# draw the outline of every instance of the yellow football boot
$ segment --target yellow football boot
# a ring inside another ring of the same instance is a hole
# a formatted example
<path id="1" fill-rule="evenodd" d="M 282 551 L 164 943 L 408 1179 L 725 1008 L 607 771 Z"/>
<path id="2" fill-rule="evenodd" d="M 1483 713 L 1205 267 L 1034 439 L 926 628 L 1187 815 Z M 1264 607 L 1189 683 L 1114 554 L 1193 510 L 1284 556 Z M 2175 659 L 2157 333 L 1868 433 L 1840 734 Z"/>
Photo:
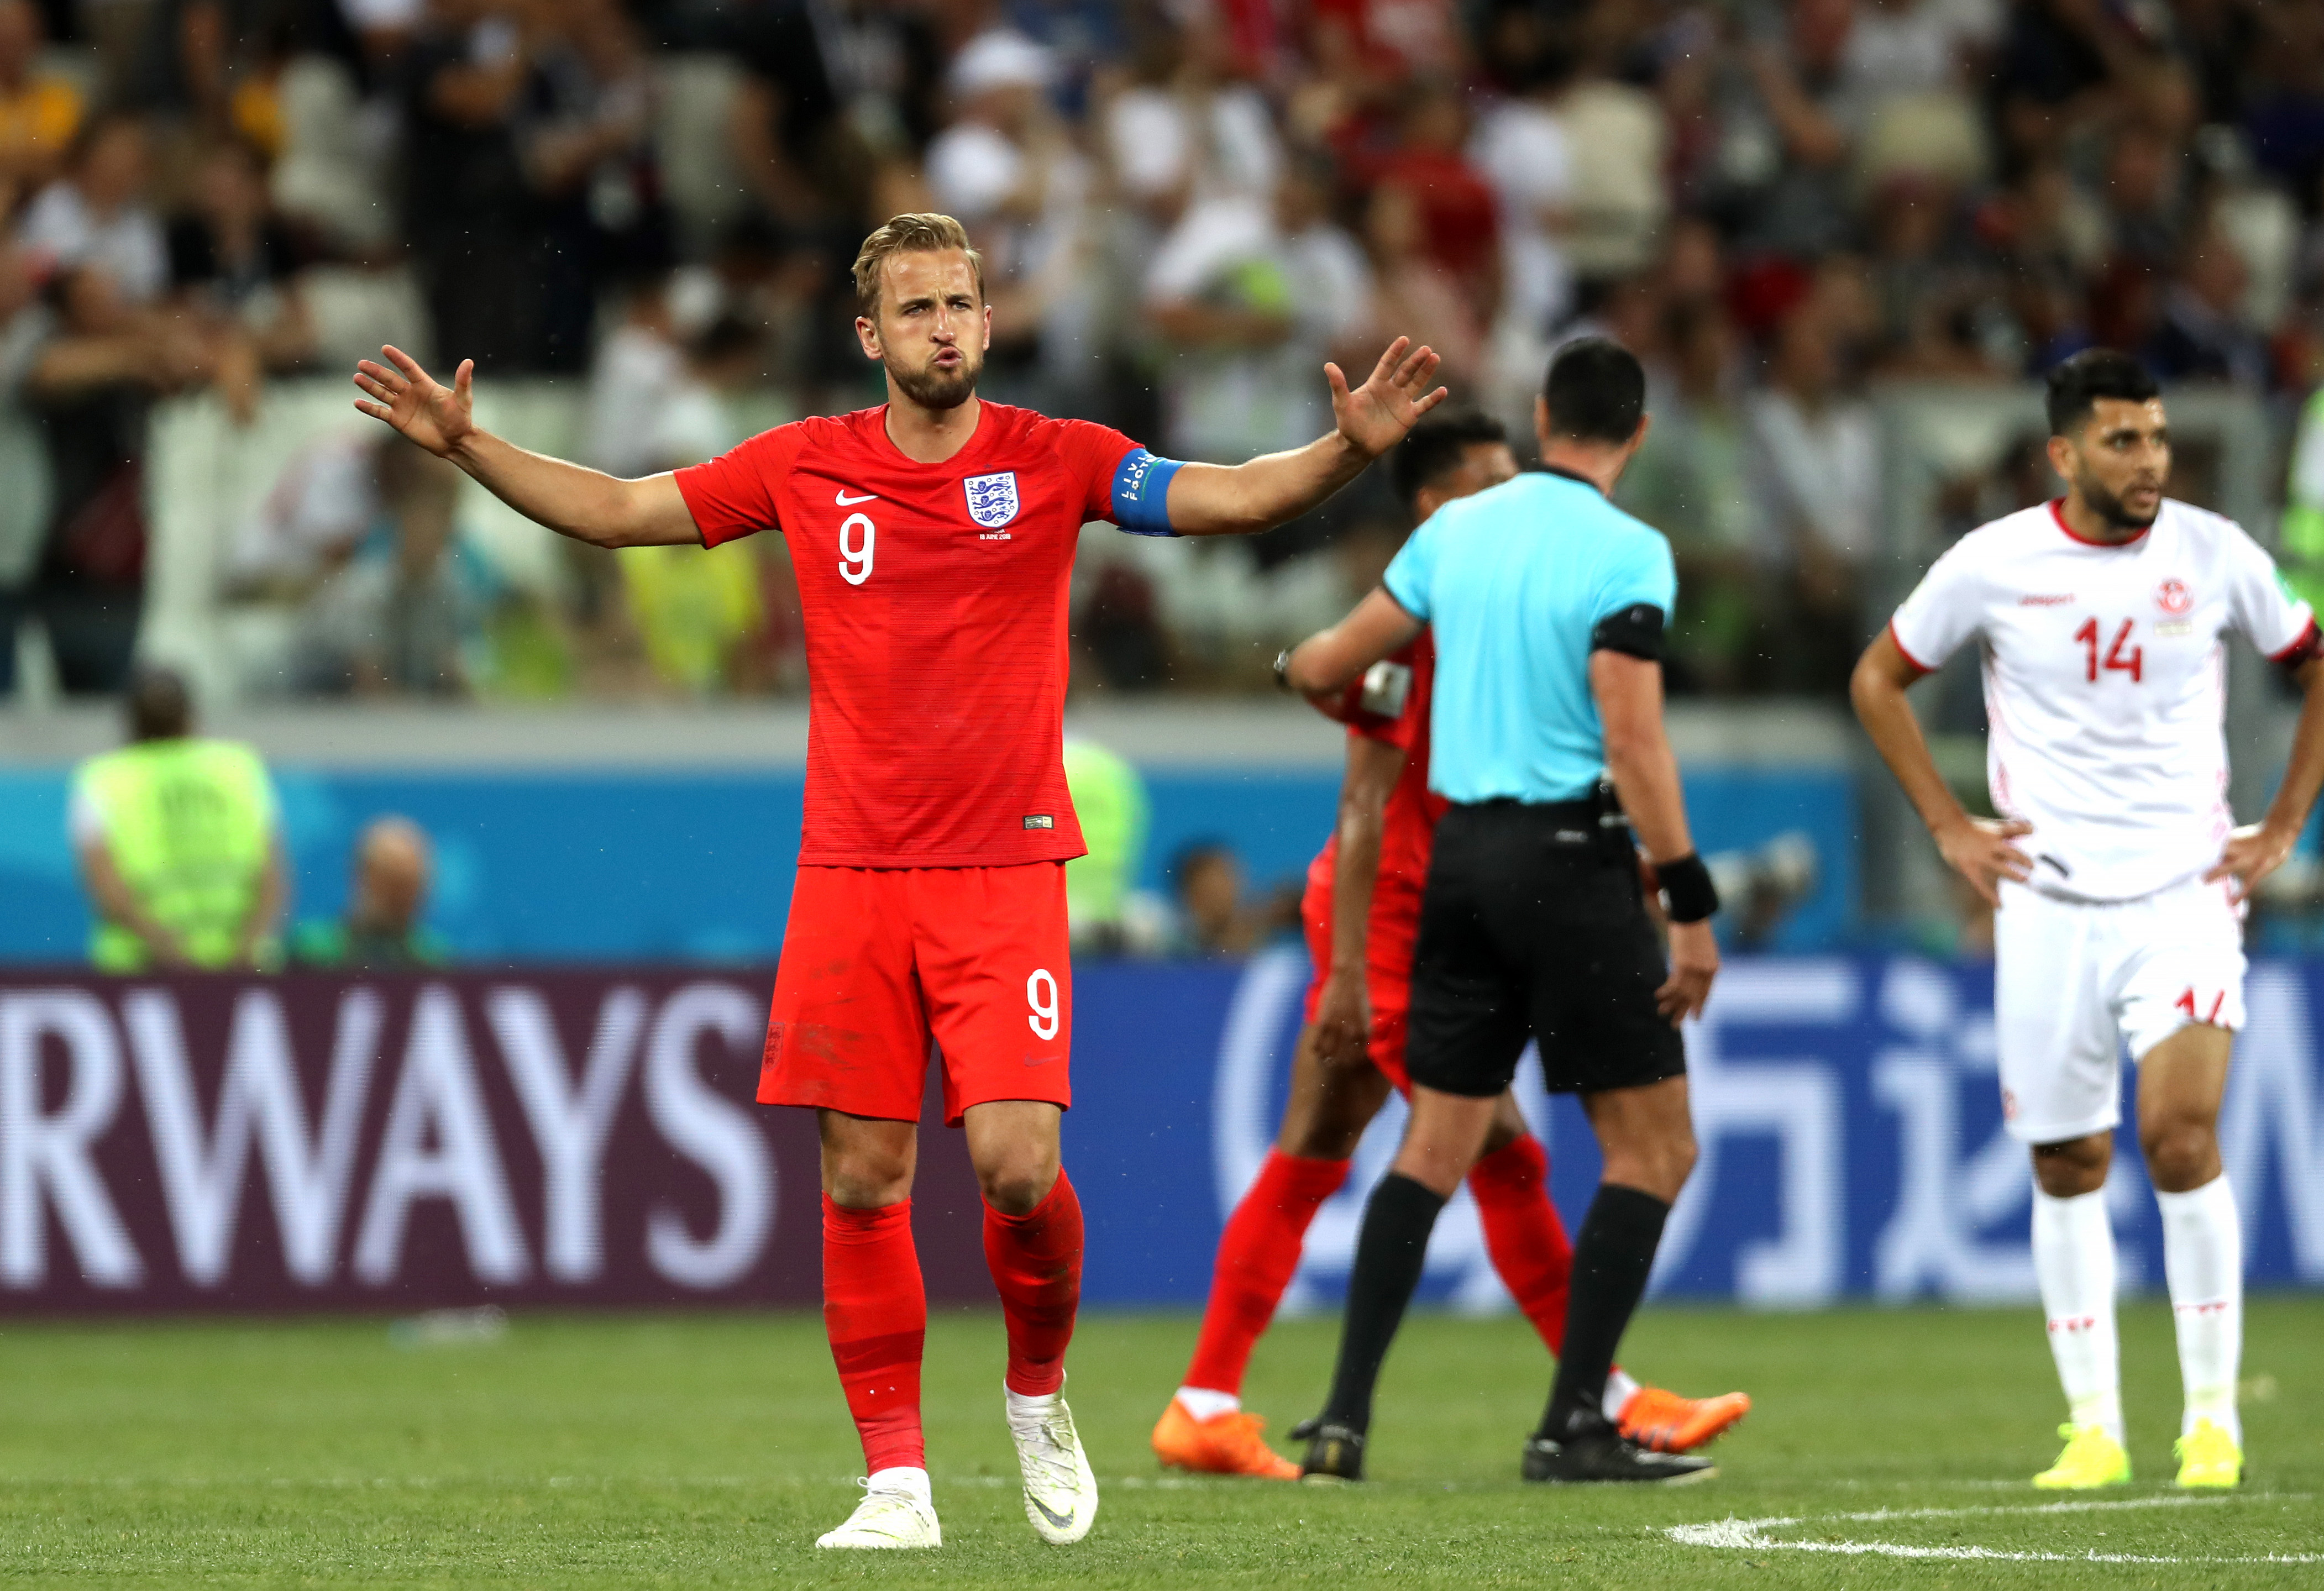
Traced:
<path id="1" fill-rule="evenodd" d="M 2209 1420 L 2199 1420 L 2192 1431 L 2174 1443 L 2174 1452 L 2181 1461 L 2176 1485 L 2182 1488 L 2234 1488 L 2241 1484 L 2244 1459 L 2241 1448 L 2222 1427 Z"/>
<path id="2" fill-rule="evenodd" d="M 2132 1477 L 2130 1463 L 2126 1449 L 2100 1425 L 2093 1423 L 2077 1427 L 2070 1423 L 2059 1427 L 2059 1434 L 2068 1443 L 2052 1467 L 2032 1478 L 2036 1488 L 2078 1490 L 2128 1484 Z"/>

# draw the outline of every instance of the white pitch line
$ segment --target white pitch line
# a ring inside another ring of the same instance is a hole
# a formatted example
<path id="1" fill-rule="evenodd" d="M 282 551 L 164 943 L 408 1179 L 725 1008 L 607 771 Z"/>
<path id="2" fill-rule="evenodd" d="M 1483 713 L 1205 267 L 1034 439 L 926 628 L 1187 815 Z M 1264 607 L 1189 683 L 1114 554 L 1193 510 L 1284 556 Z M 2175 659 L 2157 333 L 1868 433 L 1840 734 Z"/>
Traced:
<path id="1" fill-rule="evenodd" d="M 1747 1520 L 1735 1519 L 1664 1528 L 1665 1537 L 1680 1544 L 1733 1550 L 1788 1550 L 1849 1556 L 1878 1556 L 1906 1559 L 2107 1563 L 2154 1565 L 2220 1564 L 2324 1564 L 2324 1554 L 2270 1554 L 2231 1556 L 2181 1556 L 2001 1550 L 1973 1546 L 1925 1547 L 1890 1542 L 1840 1540 L 1786 1540 L 1768 1536 L 1766 1531 L 1826 1521 L 1854 1522 L 2004 1515 L 2033 1515 L 2225 1504 L 2230 1497 L 2156 1497 L 2104 1502 L 2062 1502 L 2045 1504 L 1954 1509 L 1884 1510 L 1802 1518 L 1787 1516 Z"/>
<path id="2" fill-rule="evenodd" d="M 1952 1508 L 1884 1509 L 1820 1516 L 1837 1521 L 1877 1522 L 1895 1520 L 2026 1514 L 2031 1515 L 2225 1504 L 2236 1498 L 2216 1496 L 2171 1496 L 2107 1501 L 2062 1501 L 2041 1504 L 2005 1505 Z"/>

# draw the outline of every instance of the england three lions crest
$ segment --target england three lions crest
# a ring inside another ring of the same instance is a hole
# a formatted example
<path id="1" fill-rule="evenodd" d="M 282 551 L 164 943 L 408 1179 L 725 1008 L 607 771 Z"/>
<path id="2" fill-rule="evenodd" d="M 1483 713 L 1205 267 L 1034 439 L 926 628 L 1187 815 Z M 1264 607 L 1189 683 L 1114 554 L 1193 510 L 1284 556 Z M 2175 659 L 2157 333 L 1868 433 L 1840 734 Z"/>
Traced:
<path id="1" fill-rule="evenodd" d="M 984 539 L 1008 539 L 1004 528 L 1013 521 L 1021 510 L 1016 474 L 1011 471 L 965 478 L 963 483 L 969 512 L 973 520 L 988 533 Z"/>

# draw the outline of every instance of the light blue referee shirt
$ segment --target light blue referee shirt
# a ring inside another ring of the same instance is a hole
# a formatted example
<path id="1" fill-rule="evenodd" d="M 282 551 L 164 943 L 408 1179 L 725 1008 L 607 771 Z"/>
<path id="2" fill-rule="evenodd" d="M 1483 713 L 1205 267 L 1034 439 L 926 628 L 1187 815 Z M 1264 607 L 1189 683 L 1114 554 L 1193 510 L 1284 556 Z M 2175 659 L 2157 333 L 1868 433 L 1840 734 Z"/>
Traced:
<path id="1" fill-rule="evenodd" d="M 1653 604 L 1669 622 L 1677 587 L 1672 553 L 1664 535 L 1616 507 L 1586 481 L 1554 473 L 1531 473 L 1445 505 L 1416 531 L 1385 573 L 1384 586 L 1401 608 L 1433 625 L 1436 660 L 1432 711 L 1430 788 L 1452 802 L 1469 804 L 1507 798 L 1530 803 L 1568 801 L 1588 796 L 1604 774 L 1603 732 L 1588 675 L 1593 632 L 1600 621 L 1638 604 Z"/>

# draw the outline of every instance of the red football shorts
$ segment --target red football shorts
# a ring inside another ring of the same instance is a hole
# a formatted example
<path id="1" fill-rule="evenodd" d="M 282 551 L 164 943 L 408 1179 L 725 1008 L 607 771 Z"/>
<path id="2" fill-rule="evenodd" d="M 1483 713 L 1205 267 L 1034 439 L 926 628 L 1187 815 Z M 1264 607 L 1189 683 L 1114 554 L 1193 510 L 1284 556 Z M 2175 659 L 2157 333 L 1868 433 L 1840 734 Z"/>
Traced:
<path id="1" fill-rule="evenodd" d="M 1366 941 L 1366 985 L 1372 1020 L 1368 1046 L 1369 1057 L 1399 1092 L 1409 1095 L 1406 1054 L 1411 972 L 1416 943 L 1420 894 L 1416 888 L 1377 887 Z M 1314 1023 L 1332 955 L 1334 886 L 1329 868 L 1311 865 L 1301 905 L 1303 924 L 1314 971 L 1305 999 L 1305 1021 Z"/>
<path id="2" fill-rule="evenodd" d="M 833 1108 L 853 1116 L 909 1121 L 919 1119 L 931 1041 L 943 1053 L 945 1123 L 957 1127 L 966 1108 L 995 1100 L 1028 1099 L 1070 1106 L 1071 976 L 1064 865 L 1053 861 L 1000 867 L 893 869 L 800 866 L 776 980 L 757 1099 L 766 1104 Z"/>

